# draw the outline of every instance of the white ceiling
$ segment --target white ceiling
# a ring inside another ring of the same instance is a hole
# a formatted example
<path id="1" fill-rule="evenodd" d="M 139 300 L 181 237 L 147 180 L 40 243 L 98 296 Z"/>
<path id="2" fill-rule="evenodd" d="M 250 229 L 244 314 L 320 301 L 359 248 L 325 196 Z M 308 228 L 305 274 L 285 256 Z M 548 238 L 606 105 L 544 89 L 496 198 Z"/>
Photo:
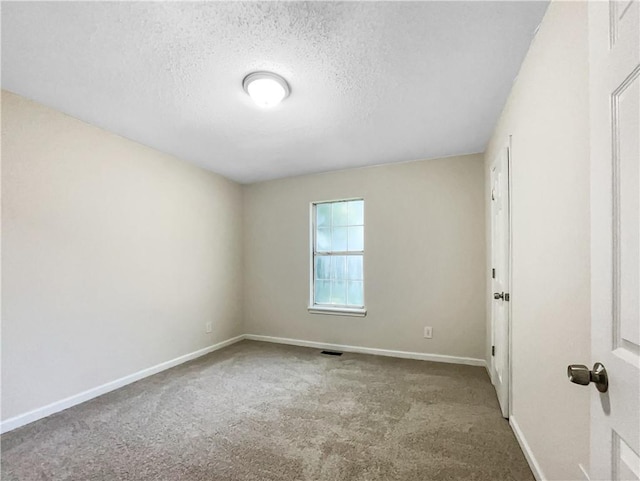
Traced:
<path id="1" fill-rule="evenodd" d="M 314 172 L 483 151 L 546 6 L 547 2 L 460 2 L 74 2 L 2 3 L 2 87 L 92 124 L 192 162 L 243 183 Z M 255 70 L 270 70 L 283 75 L 291 85 L 292 95 L 277 107 L 266 111 L 255 106 L 242 89 L 243 76 Z"/>

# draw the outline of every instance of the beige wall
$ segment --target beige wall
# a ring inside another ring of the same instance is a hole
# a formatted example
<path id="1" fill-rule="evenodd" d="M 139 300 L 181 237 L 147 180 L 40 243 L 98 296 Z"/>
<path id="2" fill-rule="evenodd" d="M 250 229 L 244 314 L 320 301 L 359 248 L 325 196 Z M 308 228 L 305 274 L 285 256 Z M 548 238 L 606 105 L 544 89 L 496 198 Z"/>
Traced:
<path id="1" fill-rule="evenodd" d="M 485 333 L 484 288 L 485 251 L 483 197 L 484 187 L 482 155 L 472 155 L 351 170 L 279 180 L 250 185 L 245 188 L 245 329 L 246 333 L 367 347 L 478 358 L 484 358 Z M 364 318 L 309 314 L 309 221 L 310 202 L 362 196 L 365 200 L 365 300 L 368 315 Z M 433 340 L 423 339 L 423 326 L 433 326 Z"/>
<path id="2" fill-rule="evenodd" d="M 242 329 L 242 187 L 221 177 L 89 125 L 4 91 L 2 97 L 2 419 L 6 419 L 243 333 Z M 213 333 L 205 335 L 205 322 L 213 322 Z"/>
<path id="3" fill-rule="evenodd" d="M 513 414 L 547 479 L 564 480 L 583 479 L 578 467 L 579 462 L 589 466 L 589 390 L 568 383 L 565 366 L 572 363 L 588 363 L 590 359 L 590 286 L 589 139 L 587 7 L 586 2 L 552 2 L 524 63 L 487 151 L 486 168 L 511 133 L 512 137 L 512 198 L 513 234 L 512 337 Z"/>

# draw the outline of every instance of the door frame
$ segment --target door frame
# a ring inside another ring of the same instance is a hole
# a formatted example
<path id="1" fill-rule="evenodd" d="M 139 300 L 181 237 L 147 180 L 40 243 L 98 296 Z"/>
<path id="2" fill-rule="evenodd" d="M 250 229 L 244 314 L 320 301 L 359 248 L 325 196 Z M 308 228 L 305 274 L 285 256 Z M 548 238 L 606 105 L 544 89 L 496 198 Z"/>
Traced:
<path id="1" fill-rule="evenodd" d="M 498 150 L 490 164 L 489 169 L 489 216 L 490 220 L 489 229 L 489 284 L 487 289 L 490 306 L 490 334 L 489 338 L 493 347 L 495 334 L 493 310 L 493 280 L 492 271 L 494 262 L 493 223 L 493 206 L 491 196 L 493 185 L 493 171 L 505 149 L 507 150 L 506 163 L 507 195 L 508 223 L 506 231 L 508 252 L 506 258 L 508 264 L 506 284 L 510 299 L 506 307 L 508 316 L 507 327 L 507 412 L 505 416 L 508 420 L 512 412 L 512 354 L 513 350 L 512 333 L 512 311 L 513 285 L 512 281 L 513 265 L 513 237 L 512 233 L 513 217 L 512 199 L 513 195 L 512 164 L 513 155 L 512 142 L 512 134 L 507 139 Z M 495 387 L 496 374 L 493 355 L 491 355 L 488 369 L 492 383 Z"/>

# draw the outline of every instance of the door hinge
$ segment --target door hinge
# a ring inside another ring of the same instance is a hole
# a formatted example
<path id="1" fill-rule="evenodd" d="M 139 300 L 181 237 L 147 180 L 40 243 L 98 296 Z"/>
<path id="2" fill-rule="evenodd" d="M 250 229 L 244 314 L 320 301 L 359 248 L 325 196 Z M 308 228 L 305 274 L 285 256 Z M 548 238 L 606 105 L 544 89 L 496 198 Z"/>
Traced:
<path id="1" fill-rule="evenodd" d="M 506 301 L 510 301 L 510 294 L 508 293 L 504 293 L 504 300 Z"/>
<path id="2" fill-rule="evenodd" d="M 492 356 L 495 356 L 495 346 L 492 346 L 491 353 Z"/>
<path id="3" fill-rule="evenodd" d="M 495 279 L 496 275 L 496 269 L 494 268 L 492 268 L 492 278 Z"/>

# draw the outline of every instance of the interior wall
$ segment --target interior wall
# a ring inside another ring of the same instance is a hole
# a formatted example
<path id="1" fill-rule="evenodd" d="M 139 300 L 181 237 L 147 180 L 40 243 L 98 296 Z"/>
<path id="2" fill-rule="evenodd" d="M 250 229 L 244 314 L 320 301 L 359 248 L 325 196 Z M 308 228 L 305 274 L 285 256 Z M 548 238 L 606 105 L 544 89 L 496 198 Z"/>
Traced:
<path id="1" fill-rule="evenodd" d="M 2 97 L 2 419 L 5 420 L 157 364 L 242 334 L 242 187 L 222 177 L 84 123 L 4 90 Z M 206 322 L 212 322 L 212 333 L 205 333 Z"/>
<path id="2" fill-rule="evenodd" d="M 485 334 L 484 290 L 485 286 L 485 239 L 483 157 L 478 154 L 297 177 L 248 185 L 245 190 L 245 332 L 253 334 L 385 349 L 476 358 L 484 358 Z M 334 199 L 363 197 L 365 202 L 365 302 L 368 314 L 363 318 L 308 313 L 310 266 L 310 202 Z M 433 326 L 433 339 L 425 339 L 422 332 L 425 326 Z"/>
<path id="3" fill-rule="evenodd" d="M 486 174 L 498 151 L 512 134 L 512 227 L 513 261 L 511 302 L 512 314 L 512 414 L 546 479 L 565 480 L 584 479 L 577 463 L 589 466 L 589 391 L 567 381 L 566 366 L 573 363 L 590 363 L 590 208 L 587 2 L 556 2 L 551 3 L 519 74 L 486 153 Z"/>

